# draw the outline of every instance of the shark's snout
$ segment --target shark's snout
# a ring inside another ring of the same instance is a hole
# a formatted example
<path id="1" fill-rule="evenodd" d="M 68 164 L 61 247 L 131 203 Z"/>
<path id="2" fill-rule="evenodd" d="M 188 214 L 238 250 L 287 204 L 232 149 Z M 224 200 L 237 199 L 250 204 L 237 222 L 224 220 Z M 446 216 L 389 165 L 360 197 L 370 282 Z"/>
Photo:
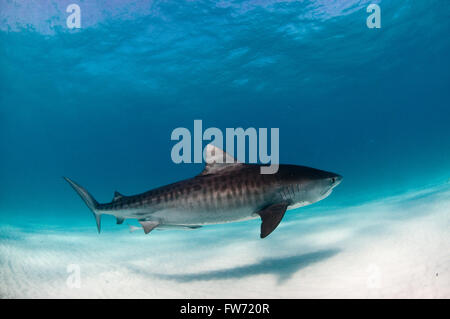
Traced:
<path id="1" fill-rule="evenodd" d="M 335 174 L 332 178 L 333 187 L 335 187 L 340 184 L 343 178 L 341 175 Z"/>

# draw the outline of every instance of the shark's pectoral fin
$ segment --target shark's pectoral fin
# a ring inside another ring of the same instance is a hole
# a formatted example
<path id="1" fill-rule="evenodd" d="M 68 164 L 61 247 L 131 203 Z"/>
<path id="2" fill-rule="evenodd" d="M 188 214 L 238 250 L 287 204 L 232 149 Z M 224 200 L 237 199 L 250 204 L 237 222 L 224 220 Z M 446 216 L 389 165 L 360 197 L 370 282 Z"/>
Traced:
<path id="1" fill-rule="evenodd" d="M 284 203 L 278 203 L 269 206 L 256 213 L 262 218 L 260 238 L 266 238 L 278 226 L 282 219 L 286 211 L 288 204 Z"/>
<path id="2" fill-rule="evenodd" d="M 116 223 L 118 224 L 122 224 L 124 222 L 125 218 L 120 217 L 116 217 Z"/>
<path id="3" fill-rule="evenodd" d="M 144 230 L 145 234 L 147 234 L 159 225 L 159 222 L 151 221 L 139 221 L 139 222 L 142 226 Z"/>

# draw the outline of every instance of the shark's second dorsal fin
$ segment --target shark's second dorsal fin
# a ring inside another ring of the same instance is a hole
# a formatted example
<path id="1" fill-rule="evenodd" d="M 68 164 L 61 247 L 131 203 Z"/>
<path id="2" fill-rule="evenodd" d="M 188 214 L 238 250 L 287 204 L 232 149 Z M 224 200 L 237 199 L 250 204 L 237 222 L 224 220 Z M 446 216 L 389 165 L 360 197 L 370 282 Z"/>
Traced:
<path id="1" fill-rule="evenodd" d="M 115 190 L 114 195 L 113 201 L 119 200 L 120 199 L 124 197 L 123 195 L 116 191 Z"/>
<path id="2" fill-rule="evenodd" d="M 235 167 L 238 165 L 242 165 L 242 163 L 218 147 L 212 144 L 208 144 L 206 147 L 204 156 L 205 156 L 206 165 L 204 169 L 200 175 L 205 175 L 214 174 L 218 172 L 231 167 Z"/>

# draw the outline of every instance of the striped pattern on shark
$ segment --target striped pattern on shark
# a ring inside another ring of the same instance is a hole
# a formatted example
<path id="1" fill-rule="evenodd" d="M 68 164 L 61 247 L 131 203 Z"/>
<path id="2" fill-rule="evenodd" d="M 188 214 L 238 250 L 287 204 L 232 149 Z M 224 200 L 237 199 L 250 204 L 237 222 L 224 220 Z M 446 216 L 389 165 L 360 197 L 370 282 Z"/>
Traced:
<path id="1" fill-rule="evenodd" d="M 121 224 L 126 219 L 137 219 L 142 226 L 146 234 L 156 228 L 165 229 L 177 228 L 182 229 L 194 229 L 204 225 L 236 222 L 256 218 L 262 218 L 260 237 L 265 238 L 278 226 L 287 210 L 304 206 L 314 203 L 328 196 L 343 178 L 337 174 L 303 166 L 281 164 L 277 173 L 273 174 L 260 174 L 260 164 L 247 164 L 241 163 L 219 148 L 209 144 L 207 148 L 206 166 L 202 173 L 192 178 L 154 189 L 141 194 L 130 196 L 125 196 L 116 191 L 113 200 L 108 203 L 100 204 L 90 195 L 88 191 L 67 177 L 65 179 L 81 197 L 94 214 L 99 234 L 101 226 L 101 215 L 106 214 L 116 216 L 117 224 Z"/>

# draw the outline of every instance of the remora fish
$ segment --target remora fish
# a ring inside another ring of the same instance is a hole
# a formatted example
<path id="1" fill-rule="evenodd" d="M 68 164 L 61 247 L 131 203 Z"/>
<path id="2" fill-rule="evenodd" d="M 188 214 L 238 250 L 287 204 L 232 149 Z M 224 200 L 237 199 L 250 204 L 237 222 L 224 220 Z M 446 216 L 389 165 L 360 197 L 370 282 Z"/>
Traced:
<path id="1" fill-rule="evenodd" d="M 260 164 L 245 164 L 239 162 L 217 147 L 209 144 L 206 152 L 207 156 L 205 169 L 198 175 L 192 178 L 154 189 L 144 193 L 132 196 L 124 196 L 116 191 L 113 199 L 110 203 L 100 204 L 89 194 L 87 190 L 68 178 L 64 177 L 85 202 L 92 211 L 96 220 L 98 230 L 100 234 L 101 214 L 107 214 L 115 216 L 119 225 L 126 219 L 137 219 L 142 226 L 146 234 L 156 228 L 163 229 L 179 228 L 184 229 L 194 229 L 203 225 L 236 222 L 260 217 L 262 221 L 260 237 L 265 238 L 278 226 L 287 210 L 311 204 L 327 197 L 343 178 L 337 174 L 303 166 L 291 165 L 280 165 L 277 174 L 260 174 Z"/>

